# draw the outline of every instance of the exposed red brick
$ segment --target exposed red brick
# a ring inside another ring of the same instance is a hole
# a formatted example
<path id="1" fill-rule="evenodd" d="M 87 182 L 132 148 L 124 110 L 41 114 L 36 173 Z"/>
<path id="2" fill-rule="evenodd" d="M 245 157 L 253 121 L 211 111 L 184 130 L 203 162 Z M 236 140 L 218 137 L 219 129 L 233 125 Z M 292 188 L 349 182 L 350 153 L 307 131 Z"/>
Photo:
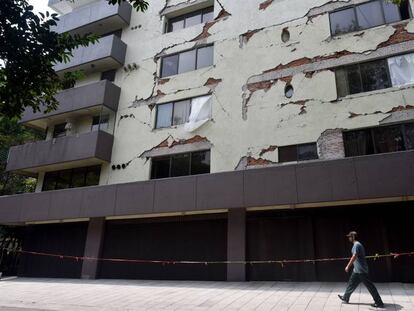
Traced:
<path id="1" fill-rule="evenodd" d="M 251 166 L 266 165 L 270 165 L 275 163 L 272 161 L 260 158 L 257 159 L 250 156 L 248 157 L 247 158 L 247 166 Z"/>
<path id="2" fill-rule="evenodd" d="M 169 147 L 173 147 L 177 145 L 183 145 L 196 143 L 201 142 L 208 142 L 208 140 L 206 137 L 202 137 L 198 135 L 194 136 L 194 137 L 187 139 L 174 140 L 170 146 L 169 145 L 168 143 L 169 137 L 167 138 L 158 145 L 153 148 L 154 149 Z"/>
<path id="3" fill-rule="evenodd" d="M 212 21 L 205 24 L 201 33 L 190 41 L 192 42 L 207 38 L 208 37 L 212 35 L 208 32 L 211 27 L 222 19 L 226 17 L 232 15 L 226 11 L 227 10 L 222 9 L 216 18 Z"/>
<path id="4" fill-rule="evenodd" d="M 247 88 L 250 92 L 254 92 L 258 90 L 262 90 L 267 91 L 275 84 L 277 80 L 273 80 L 275 81 L 264 81 L 247 84 Z"/>
<path id="5" fill-rule="evenodd" d="M 263 29 L 258 29 L 254 30 L 251 30 L 247 32 L 242 34 L 242 36 L 246 43 L 250 40 L 253 35 L 261 31 Z"/>
<path id="6" fill-rule="evenodd" d="M 394 25 L 395 30 L 394 34 L 390 36 L 390 38 L 386 41 L 378 45 L 377 48 L 385 47 L 396 44 L 409 41 L 414 40 L 414 34 L 408 32 L 405 28 L 406 24 L 400 24 L 398 25 Z"/>
<path id="7" fill-rule="evenodd" d="M 159 79 L 158 81 L 158 85 L 162 85 L 170 81 L 170 79 L 168 78 L 164 78 L 166 79 Z"/>
<path id="8" fill-rule="evenodd" d="M 346 50 L 342 50 L 344 51 L 337 52 L 333 54 L 325 56 L 317 56 L 311 59 L 306 57 L 302 58 L 292 61 L 287 64 L 280 64 L 277 66 L 268 70 L 262 72 L 265 73 L 282 70 L 287 68 L 291 68 L 308 64 L 336 58 L 339 58 L 343 56 L 352 54 L 352 53 Z"/>
<path id="9" fill-rule="evenodd" d="M 293 76 L 288 76 L 280 78 L 280 80 L 288 84 L 290 84 L 292 80 Z"/>
<path id="10" fill-rule="evenodd" d="M 222 82 L 222 79 L 216 79 L 211 77 L 209 78 L 208 78 L 204 85 L 205 86 L 211 86 L 216 85 Z"/>
<path id="11" fill-rule="evenodd" d="M 157 96 L 165 96 L 166 94 L 160 90 L 158 88 L 156 95 Z"/>
<path id="12" fill-rule="evenodd" d="M 268 8 L 273 2 L 273 0 L 267 0 L 259 4 L 259 10 L 264 10 Z"/>
<path id="13" fill-rule="evenodd" d="M 277 148 L 278 147 L 274 145 L 270 145 L 269 147 L 262 149 L 259 155 L 260 157 L 264 155 L 266 153 L 275 151 Z"/>
<path id="14" fill-rule="evenodd" d="M 391 113 L 395 112 L 408 110 L 413 109 L 414 109 L 414 106 L 410 105 L 405 105 L 407 106 L 400 106 L 392 108 L 391 110 L 386 113 Z"/>

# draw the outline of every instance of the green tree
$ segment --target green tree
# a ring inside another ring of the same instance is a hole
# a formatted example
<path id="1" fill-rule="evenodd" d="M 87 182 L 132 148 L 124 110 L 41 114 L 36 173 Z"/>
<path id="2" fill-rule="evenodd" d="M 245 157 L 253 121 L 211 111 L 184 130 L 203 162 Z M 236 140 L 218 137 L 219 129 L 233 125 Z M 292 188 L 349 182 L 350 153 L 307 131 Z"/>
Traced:
<path id="1" fill-rule="evenodd" d="M 44 134 L 35 130 L 27 128 L 18 123 L 17 118 L 11 119 L 4 117 L 0 117 L 0 195 L 12 194 L 24 192 L 33 192 L 36 185 L 36 179 L 20 175 L 5 172 L 6 167 L 6 163 L 9 147 L 39 140 L 44 138 Z"/>
<path id="2" fill-rule="evenodd" d="M 19 117 L 27 106 L 38 112 L 43 105 L 46 111 L 55 110 L 58 104 L 54 96 L 61 89 L 73 85 L 75 80 L 79 77 L 79 73 L 73 72 L 66 73 L 62 76 L 57 75 L 53 69 L 53 65 L 58 62 L 67 62 L 76 48 L 94 43 L 99 39 L 94 35 L 81 35 L 59 34 L 53 31 L 53 26 L 55 26 L 58 20 L 57 14 L 42 13 L 38 15 L 33 12 L 33 6 L 29 5 L 27 0 L 1 0 L 0 11 L 0 116 L 5 116 L 9 118 Z M 148 6 L 148 2 L 144 0 L 128 0 L 136 10 L 145 11 Z M 107 0 L 109 4 L 120 3 L 127 0 Z"/>

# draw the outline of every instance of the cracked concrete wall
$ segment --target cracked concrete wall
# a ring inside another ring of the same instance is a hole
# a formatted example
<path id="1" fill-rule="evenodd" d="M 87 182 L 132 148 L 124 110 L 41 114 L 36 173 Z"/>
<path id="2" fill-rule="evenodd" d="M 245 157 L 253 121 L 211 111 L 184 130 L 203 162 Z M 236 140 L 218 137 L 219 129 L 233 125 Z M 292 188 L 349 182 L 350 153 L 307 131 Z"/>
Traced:
<path id="1" fill-rule="evenodd" d="M 357 128 L 375 126 L 391 115 L 397 107 L 406 107 L 414 104 L 414 93 L 412 87 L 395 88 L 354 95 L 338 100 L 334 72 L 326 68 L 309 73 L 297 72 L 290 76 L 249 86 L 253 78 L 263 75 L 266 71 L 277 72 L 281 65 L 296 66 L 303 59 L 319 59 L 325 57 L 340 57 L 346 54 L 366 55 L 375 51 L 395 34 L 396 28 L 389 24 L 358 32 L 331 38 L 328 11 L 336 7 L 345 6 L 356 1 L 300 0 L 249 0 L 240 5 L 238 1 L 225 0 L 215 1 L 215 15 L 217 19 L 205 25 L 198 25 L 175 32 L 163 34 L 165 20 L 159 13 L 168 6 L 170 12 L 176 6 L 195 2 L 178 0 L 165 1 L 157 0 L 150 3 L 149 11 L 143 13 L 133 12 L 130 27 L 123 30 L 122 39 L 127 45 L 126 65 L 136 63 L 139 69 L 128 71 L 118 70 L 115 83 L 122 88 L 116 123 L 112 163 L 104 166 L 102 172 L 101 183 L 117 183 L 146 180 L 150 177 L 150 161 L 140 155 L 158 145 L 171 136 L 174 140 L 189 139 L 196 135 L 207 138 L 211 145 L 211 172 L 228 171 L 252 166 L 275 165 L 278 161 L 278 146 L 321 141 L 320 136 L 328 130 Z M 155 113 L 154 104 L 209 94 L 213 97 L 212 120 L 193 133 L 186 133 L 181 125 L 165 129 L 154 129 Z M 160 56 L 189 49 L 199 45 L 214 43 L 214 66 L 165 78 L 159 80 Z M 294 88 L 293 98 L 286 99 L 284 89 L 289 82 Z M 289 31 L 290 39 L 286 42 L 282 41 L 282 30 Z M 414 23 L 401 26 L 409 32 L 414 31 Z M 322 150 L 321 158 L 332 158 L 336 156 Z M 111 169 L 112 165 L 120 165 L 121 169 Z"/>

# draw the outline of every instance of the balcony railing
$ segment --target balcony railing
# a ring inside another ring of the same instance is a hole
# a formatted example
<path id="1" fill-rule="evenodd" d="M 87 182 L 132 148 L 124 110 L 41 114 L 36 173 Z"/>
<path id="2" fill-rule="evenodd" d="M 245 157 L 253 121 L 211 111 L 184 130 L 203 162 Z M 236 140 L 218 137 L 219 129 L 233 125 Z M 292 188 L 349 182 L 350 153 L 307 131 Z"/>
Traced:
<path id="1" fill-rule="evenodd" d="M 111 32 L 128 26 L 130 21 L 132 8 L 128 2 L 122 2 L 121 4 L 109 5 L 107 1 L 103 0 L 100 0 L 81 7 L 76 9 L 70 13 L 60 16 L 57 25 L 53 30 L 59 33 L 68 32 L 74 34 L 82 34 L 89 33 L 102 34 Z"/>
<path id="2" fill-rule="evenodd" d="M 103 131 L 96 131 L 78 135 L 62 137 L 46 141 L 40 141 L 17 146 L 10 148 L 6 171 L 16 171 L 29 174 L 34 174 L 41 169 L 49 168 L 51 170 L 59 169 L 59 165 L 66 165 L 71 162 L 79 165 L 85 162 L 89 165 L 98 164 L 111 161 L 111 157 L 113 141 L 113 136 Z"/>
<path id="3" fill-rule="evenodd" d="M 155 180 L 105 186 L 99 186 L 52 191 L 47 192 L 0 197 L 0 223 L 15 223 L 39 221 L 51 221 L 95 217 L 124 217 L 149 214 L 193 212 L 238 208 L 257 209 L 269 207 L 274 208 L 284 208 L 345 205 L 367 202 L 386 202 L 402 200 L 414 200 L 414 151 L 406 151 L 385 154 L 381 154 L 336 160 L 311 162 L 257 169 Z"/>
<path id="4" fill-rule="evenodd" d="M 125 60 L 126 48 L 126 44 L 118 37 L 114 35 L 110 35 L 105 37 L 100 38 L 96 44 L 90 45 L 87 47 L 81 47 L 75 50 L 69 62 L 65 63 L 59 63 L 54 66 L 55 71 L 59 73 L 63 73 L 67 71 L 82 70 L 87 73 L 96 72 L 100 72 L 119 68 L 123 66 Z"/>
<path id="5" fill-rule="evenodd" d="M 111 82 L 106 80 L 103 80 L 82 86 L 61 91 L 55 97 L 59 103 L 59 105 L 56 110 L 46 113 L 42 111 L 35 112 L 30 108 L 26 109 L 22 116 L 20 122 L 32 126 L 44 129 L 48 126 L 48 118 L 65 114 L 66 117 L 71 117 L 71 114 L 87 109 L 90 111 L 94 109 L 99 111 L 99 108 L 104 107 L 112 111 L 117 111 L 120 95 L 120 88 Z"/>

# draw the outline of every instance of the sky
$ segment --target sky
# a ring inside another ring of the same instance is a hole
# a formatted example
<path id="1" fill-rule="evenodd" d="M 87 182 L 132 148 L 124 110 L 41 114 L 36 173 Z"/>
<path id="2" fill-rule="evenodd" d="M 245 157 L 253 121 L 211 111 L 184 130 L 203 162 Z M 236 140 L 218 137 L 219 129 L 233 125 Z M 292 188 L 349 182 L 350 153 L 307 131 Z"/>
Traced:
<path id="1" fill-rule="evenodd" d="M 38 13 L 39 12 L 44 12 L 49 11 L 51 14 L 53 11 L 52 9 L 48 7 L 48 0 L 28 0 L 29 3 L 34 6 L 34 12 Z"/>

